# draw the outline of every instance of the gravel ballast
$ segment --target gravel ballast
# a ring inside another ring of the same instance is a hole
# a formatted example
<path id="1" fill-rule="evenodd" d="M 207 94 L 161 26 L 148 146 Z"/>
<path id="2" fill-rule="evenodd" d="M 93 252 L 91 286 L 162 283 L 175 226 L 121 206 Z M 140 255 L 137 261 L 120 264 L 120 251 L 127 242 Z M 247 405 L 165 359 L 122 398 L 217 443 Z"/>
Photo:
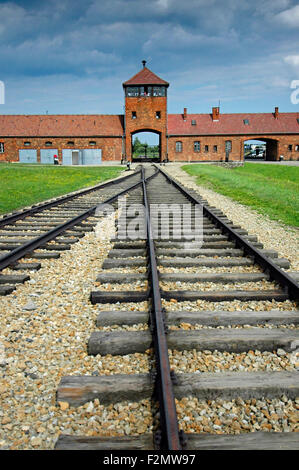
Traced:
<path id="1" fill-rule="evenodd" d="M 192 189 L 199 193 L 210 205 L 216 207 L 221 210 L 234 224 L 239 225 L 249 233 L 258 237 L 259 242 L 263 243 L 265 249 L 274 249 L 279 253 L 279 257 L 283 257 L 289 260 L 291 264 L 290 270 L 299 271 L 298 240 L 298 229 L 284 225 L 270 219 L 266 216 L 260 214 L 256 211 L 234 201 L 230 198 L 222 195 L 195 183 L 196 178 L 189 175 L 181 169 L 182 164 L 171 164 L 165 167 L 166 172 L 188 188 Z"/>

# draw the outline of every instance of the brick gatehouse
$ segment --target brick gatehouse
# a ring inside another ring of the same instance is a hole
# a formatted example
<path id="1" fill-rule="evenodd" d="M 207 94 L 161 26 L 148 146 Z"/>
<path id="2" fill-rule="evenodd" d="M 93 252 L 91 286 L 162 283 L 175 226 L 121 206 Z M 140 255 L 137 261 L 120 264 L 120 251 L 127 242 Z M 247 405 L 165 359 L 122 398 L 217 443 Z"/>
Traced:
<path id="1" fill-rule="evenodd" d="M 60 163 L 67 165 L 85 164 L 90 165 L 108 161 L 118 163 L 122 160 L 132 160 L 132 139 L 136 133 L 144 131 L 156 133 L 159 137 L 160 160 L 194 162 L 207 161 L 244 161 L 244 142 L 248 140 L 260 140 L 266 143 L 266 160 L 279 160 L 281 155 L 287 160 L 299 160 L 299 113 L 283 113 L 276 107 L 271 113 L 247 113 L 221 114 L 219 107 L 213 107 L 210 114 L 189 114 L 186 107 L 181 114 L 167 114 L 167 91 L 170 84 L 148 69 L 144 60 L 143 68 L 130 79 L 123 83 L 125 99 L 125 115 L 0 115 L 0 161 L 7 161 L 35 163 L 53 163 L 53 155 L 58 155 Z"/>

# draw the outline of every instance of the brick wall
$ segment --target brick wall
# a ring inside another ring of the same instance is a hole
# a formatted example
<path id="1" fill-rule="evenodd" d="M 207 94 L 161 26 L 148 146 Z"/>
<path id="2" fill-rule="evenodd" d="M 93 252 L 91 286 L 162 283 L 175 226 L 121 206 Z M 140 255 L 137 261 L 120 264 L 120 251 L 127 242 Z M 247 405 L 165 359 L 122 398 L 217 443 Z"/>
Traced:
<path id="1" fill-rule="evenodd" d="M 267 143 L 267 160 L 279 160 L 281 154 L 284 156 L 284 160 L 299 160 L 299 151 L 295 150 L 297 145 L 299 150 L 299 135 L 279 135 L 271 136 L 271 140 L 268 135 L 258 135 L 256 136 L 183 136 L 172 136 L 168 138 L 168 155 L 169 161 L 225 161 L 225 142 L 229 139 L 232 143 L 232 150 L 229 156 L 229 160 L 234 161 L 238 161 L 243 160 L 244 150 L 244 142 L 248 140 L 260 140 L 264 139 Z M 176 142 L 182 142 L 182 152 L 176 152 Z M 200 142 L 200 152 L 194 150 L 194 141 Z M 293 150 L 288 150 L 291 144 Z M 217 151 L 215 151 L 214 146 L 217 146 Z"/>
<path id="2" fill-rule="evenodd" d="M 122 153 L 122 137 L 90 137 L 86 138 L 80 137 L 81 138 L 68 137 L 58 138 L 54 137 L 38 138 L 27 137 L 17 138 L 9 137 L 11 138 L 4 138 L 0 137 L 0 142 L 4 143 L 5 152 L 0 154 L 0 161 L 11 161 L 15 162 L 19 161 L 19 149 L 37 149 L 37 161 L 40 162 L 40 149 L 58 149 L 58 153 L 59 161 L 62 162 L 62 150 L 71 148 L 78 149 L 92 149 L 97 148 L 102 149 L 102 160 L 107 161 L 120 161 Z M 44 144 L 50 140 L 53 145 L 49 147 Z M 32 144 L 29 146 L 24 146 L 24 142 L 28 141 Z M 97 143 L 94 146 L 89 144 L 90 141 L 94 141 Z M 67 143 L 70 141 L 74 142 L 74 146 Z"/>
<path id="3" fill-rule="evenodd" d="M 138 131 L 155 131 L 160 134 L 161 156 L 164 160 L 167 151 L 166 144 L 167 122 L 167 97 L 126 97 L 125 101 L 126 107 L 125 123 L 126 129 L 126 155 L 129 160 L 131 157 L 132 134 Z M 160 117 L 158 120 L 155 113 L 159 111 L 160 113 Z M 136 118 L 132 118 L 132 113 L 136 112 Z"/>
<path id="4" fill-rule="evenodd" d="M 26 137 L 18 138 L 6 138 L 0 137 L 0 142 L 4 143 L 5 152 L 0 154 L 0 161 L 19 161 L 19 149 L 37 149 L 37 160 L 40 161 L 40 148 L 58 149 L 59 160 L 62 161 L 62 150 L 67 148 L 82 149 L 102 148 L 102 161 L 120 161 L 122 154 L 122 137 L 99 137 L 77 138 L 71 137 L 57 138 L 53 137 L 39 138 Z M 244 142 L 248 140 L 248 136 L 194 136 L 186 137 L 177 136 L 168 138 L 168 157 L 170 161 L 225 161 L 225 140 L 232 140 L 232 150 L 229 157 L 230 161 L 239 161 L 243 159 L 243 150 Z M 161 133 L 161 150 L 162 160 L 166 155 L 166 110 L 161 112 L 161 119 L 156 119 L 154 112 L 159 110 L 156 103 L 152 104 L 148 102 L 147 111 L 143 116 L 142 112 L 132 124 L 127 117 L 126 151 L 129 158 L 131 154 L 131 132 L 138 130 L 156 130 Z M 250 139 L 268 139 L 267 151 L 269 160 L 279 160 L 280 155 L 284 155 L 284 160 L 299 160 L 299 152 L 295 147 L 299 147 L 299 135 L 281 135 L 271 136 L 271 141 L 267 135 L 250 136 Z M 176 152 L 176 141 L 182 141 L 182 152 Z M 194 151 L 194 141 L 200 141 L 200 152 Z M 53 142 L 51 147 L 44 146 L 47 140 Z M 31 147 L 24 147 L 25 141 L 31 141 Z M 96 141 L 96 146 L 90 146 L 89 141 Z M 74 141 L 74 146 L 69 146 L 68 141 Z M 217 144 L 217 153 L 213 148 Z M 293 150 L 288 150 L 291 144 Z M 154 99 L 160 101 L 160 97 Z M 208 150 L 204 149 L 207 144 Z M 141 98 L 147 100 L 151 98 Z"/>

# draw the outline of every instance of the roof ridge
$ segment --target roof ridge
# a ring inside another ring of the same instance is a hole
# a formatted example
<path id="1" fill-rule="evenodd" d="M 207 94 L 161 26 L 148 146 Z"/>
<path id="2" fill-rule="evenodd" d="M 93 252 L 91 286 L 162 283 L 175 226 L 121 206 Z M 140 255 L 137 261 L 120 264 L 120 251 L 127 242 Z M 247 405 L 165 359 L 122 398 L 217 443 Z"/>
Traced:
<path id="1" fill-rule="evenodd" d="M 146 67 L 144 67 L 128 80 L 123 83 L 123 86 L 132 85 L 162 85 L 169 86 L 169 83 L 162 79 L 156 74 Z"/>

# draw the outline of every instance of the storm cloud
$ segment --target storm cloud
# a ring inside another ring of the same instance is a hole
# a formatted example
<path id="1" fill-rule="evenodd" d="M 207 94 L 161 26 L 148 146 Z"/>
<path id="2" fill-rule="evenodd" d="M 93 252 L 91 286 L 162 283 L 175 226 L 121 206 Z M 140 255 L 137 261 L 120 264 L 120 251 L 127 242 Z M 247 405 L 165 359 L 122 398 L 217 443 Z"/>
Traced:
<path id="1" fill-rule="evenodd" d="M 225 107 L 225 112 L 260 111 L 272 111 L 273 106 L 279 106 L 286 111 L 298 111 L 290 102 L 289 82 L 299 78 L 299 70 L 297 57 L 299 5 L 290 0 L 253 1 L 245 0 L 150 0 L 68 0 L 26 1 L 16 0 L 11 2 L 0 1 L 0 78 L 6 85 L 6 103 L 0 107 L 0 113 L 42 113 L 47 111 L 54 113 L 121 113 L 123 100 L 121 83 L 136 73 L 141 67 L 141 59 L 148 60 L 148 67 L 171 84 L 169 91 L 169 112 L 181 112 L 181 106 L 188 106 L 192 112 L 206 112 L 220 100 Z"/>

